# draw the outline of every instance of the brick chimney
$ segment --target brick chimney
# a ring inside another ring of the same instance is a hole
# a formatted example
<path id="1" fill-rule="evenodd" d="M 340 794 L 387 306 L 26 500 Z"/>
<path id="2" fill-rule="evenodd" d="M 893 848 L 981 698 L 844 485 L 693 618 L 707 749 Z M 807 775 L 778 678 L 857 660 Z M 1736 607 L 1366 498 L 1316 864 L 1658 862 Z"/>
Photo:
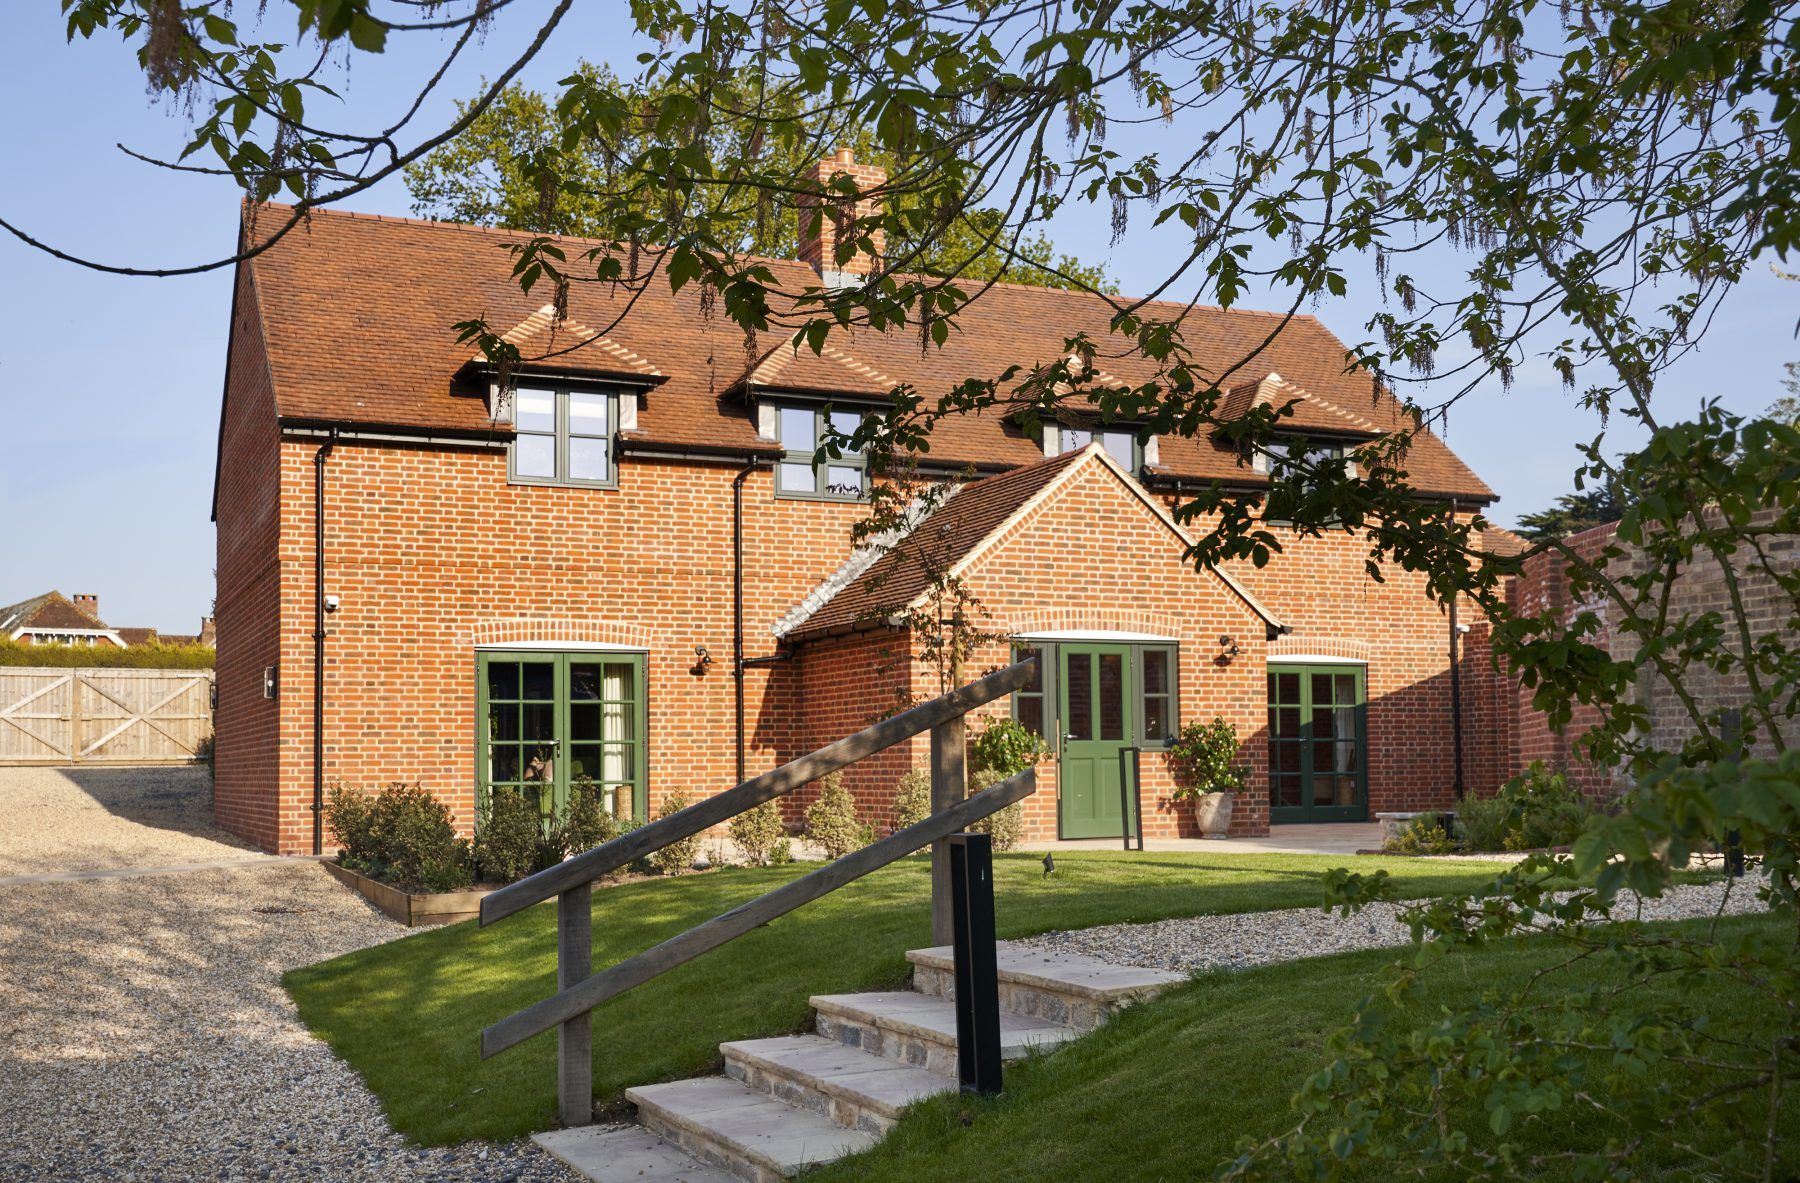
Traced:
<path id="1" fill-rule="evenodd" d="M 70 597 L 72 602 L 75 607 L 98 621 L 101 619 L 98 606 L 98 595 L 84 594 L 75 594 Z"/>
<path id="2" fill-rule="evenodd" d="M 852 210 L 846 201 L 836 200 L 813 222 L 820 198 L 802 194 L 798 200 L 800 238 L 799 259 L 813 267 L 828 284 L 854 284 L 871 272 L 878 260 L 861 251 L 843 264 L 838 263 L 836 254 L 840 232 L 847 232 L 852 220 L 877 214 L 881 207 L 880 199 L 865 197 L 856 201 Z M 847 175 L 862 193 L 884 186 L 887 180 L 886 170 L 876 166 L 856 164 L 853 149 L 840 147 L 833 156 L 819 161 L 814 167 L 811 177 L 822 189 L 829 189 L 834 178 Z M 876 228 L 871 235 L 878 257 L 885 249 L 884 232 Z"/>
<path id="3" fill-rule="evenodd" d="M 204 616 L 201 622 L 198 643 L 205 646 L 216 646 L 216 629 L 214 617 L 210 616 Z"/>

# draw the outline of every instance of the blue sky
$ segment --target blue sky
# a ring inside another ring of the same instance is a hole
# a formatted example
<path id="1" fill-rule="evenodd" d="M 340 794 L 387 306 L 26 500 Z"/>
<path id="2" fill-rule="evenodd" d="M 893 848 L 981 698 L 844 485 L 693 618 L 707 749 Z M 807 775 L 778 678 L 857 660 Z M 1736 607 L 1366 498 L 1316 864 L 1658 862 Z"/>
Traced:
<path id="1" fill-rule="evenodd" d="M 46 590 L 98 594 L 109 623 L 191 633 L 213 599 L 214 532 L 208 516 L 230 294 L 229 273 L 161 280 L 104 276 L 51 259 L 9 238 L 0 242 L 0 311 L 9 345 L 0 361 L 6 413 L 0 432 L 0 605 Z M 224 180 L 177 178 L 128 160 L 114 144 L 173 155 L 187 125 L 165 107 L 149 105 L 133 52 L 107 37 L 67 46 L 53 0 L 26 0 L 9 13 L 9 36 L 0 54 L 0 214 L 45 240 L 111 261 L 151 267 L 228 255 L 233 243 L 238 195 Z M 1451 411 L 1447 440 L 1503 497 L 1490 516 L 1505 524 L 1570 489 L 1576 442 L 1592 439 L 1600 425 L 1573 405 L 1544 365 L 1530 365 L 1510 392 L 1485 391 Z M 1701 349 L 1661 382 L 1662 415 L 1676 418 L 1711 395 L 1733 410 L 1757 411 L 1779 394 L 1783 362 L 1800 357 L 1794 331 L 1800 287 L 1774 279 L 1761 264 L 1728 300 Z M 608 61 L 629 76 L 635 49 L 620 41 L 624 7 L 613 0 L 585 0 L 525 80 L 547 88 L 581 57 Z M 1052 230 L 1059 247 L 1087 259 L 1103 259 L 1128 293 L 1162 278 L 1163 255 L 1135 234 L 1114 250 L 1104 207 L 1059 220 Z M 344 94 L 350 114 L 361 127 L 399 108 L 437 43 L 433 38 L 381 59 L 357 59 Z M 429 114 L 443 112 L 511 58 L 519 41 L 505 21 L 449 80 Z M 1360 341 L 1371 306 L 1355 299 L 1316 310 L 1342 338 Z M 355 200 L 351 209 L 409 213 L 408 195 L 397 179 Z M 521 0 L 507 16 L 542 9 L 542 0 Z"/>

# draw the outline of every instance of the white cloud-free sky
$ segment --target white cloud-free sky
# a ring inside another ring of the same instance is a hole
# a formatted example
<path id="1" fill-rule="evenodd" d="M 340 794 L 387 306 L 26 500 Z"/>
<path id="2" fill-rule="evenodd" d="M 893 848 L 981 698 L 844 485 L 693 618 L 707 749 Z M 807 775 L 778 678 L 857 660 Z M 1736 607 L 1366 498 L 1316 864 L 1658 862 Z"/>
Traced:
<path id="1" fill-rule="evenodd" d="M 177 279 L 120 278 L 79 269 L 8 239 L 0 242 L 0 310 L 7 345 L 0 360 L 0 605 L 52 588 L 99 595 L 108 622 L 191 632 L 213 599 L 214 536 L 210 500 L 230 294 L 230 271 Z M 54 0 L 25 0 L 11 7 L 0 69 L 0 214 L 33 234 L 86 255 L 142 266 L 181 264 L 230 254 L 239 199 L 226 179 L 177 178 L 128 159 L 115 144 L 172 156 L 188 126 L 165 106 L 150 105 L 132 51 L 109 36 L 67 45 Z M 1528 365 L 1511 392 L 1485 391 L 1452 409 L 1446 439 L 1503 497 L 1490 516 L 1504 524 L 1570 490 L 1577 443 L 1595 436 L 1599 423 L 1574 405 L 1546 366 Z M 1726 303 L 1700 349 L 1662 380 L 1662 414 L 1677 418 L 1709 396 L 1738 411 L 1758 411 L 1781 393 L 1782 364 L 1800 356 L 1794 333 L 1800 286 L 1779 281 L 1760 264 Z M 580 58 L 609 61 L 625 76 L 635 71 L 623 5 L 618 0 L 584 0 L 524 80 L 547 89 Z M 1114 249 L 1103 207 L 1059 219 L 1052 232 L 1060 248 L 1087 259 L 1103 259 L 1128 293 L 1162 280 L 1166 258 L 1134 233 Z M 385 59 L 357 59 L 344 92 L 350 118 L 363 127 L 403 106 L 439 42 L 420 38 Z M 515 20 L 545 7 L 542 0 L 518 0 L 484 44 L 454 71 L 424 114 L 441 116 L 518 50 Z M 1316 309 L 1345 341 L 1362 341 L 1372 305 L 1355 299 Z M 349 208 L 382 213 L 410 213 L 405 187 L 396 178 L 356 199 Z"/>

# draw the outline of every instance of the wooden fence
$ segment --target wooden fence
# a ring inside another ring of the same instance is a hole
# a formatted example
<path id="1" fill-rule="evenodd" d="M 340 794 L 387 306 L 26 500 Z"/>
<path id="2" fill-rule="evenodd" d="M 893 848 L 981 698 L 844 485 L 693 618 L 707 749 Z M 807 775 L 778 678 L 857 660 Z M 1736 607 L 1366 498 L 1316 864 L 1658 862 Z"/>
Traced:
<path id="1" fill-rule="evenodd" d="M 0 765 L 189 763 L 207 757 L 213 736 L 212 688 L 214 675 L 212 670 L 0 667 Z"/>

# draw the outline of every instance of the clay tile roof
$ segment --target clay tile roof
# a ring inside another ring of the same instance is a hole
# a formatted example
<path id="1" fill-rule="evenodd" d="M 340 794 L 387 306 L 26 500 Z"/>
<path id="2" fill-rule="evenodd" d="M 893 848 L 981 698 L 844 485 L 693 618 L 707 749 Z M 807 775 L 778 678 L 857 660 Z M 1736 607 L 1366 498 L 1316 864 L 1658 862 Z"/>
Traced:
<path id="1" fill-rule="evenodd" d="M 127 646 L 138 646 L 159 644 L 160 640 L 158 632 L 155 628 L 147 627 L 122 627 L 115 630 Z"/>
<path id="2" fill-rule="evenodd" d="M 603 358 L 616 362 L 620 373 L 662 377 L 661 371 L 646 358 L 573 319 L 557 320 L 555 305 L 547 304 L 533 312 L 513 327 L 500 335 L 502 339 L 519 348 L 522 356 L 537 357 L 552 365 L 562 357 L 586 351 L 579 361 L 585 368 L 594 368 L 604 364 Z M 486 355 L 478 350 L 469 357 L 469 363 L 484 363 Z"/>
<path id="3" fill-rule="evenodd" d="M 9 634 L 23 627 L 38 630 L 71 629 L 92 629 L 108 627 L 97 618 L 76 606 L 59 592 L 52 591 L 0 609 L 0 633 Z"/>
<path id="4" fill-rule="evenodd" d="M 1082 333 L 1100 345 L 1093 377 L 1107 386 L 1153 381 L 1158 369 L 1111 333 L 1115 304 L 1090 294 L 997 283 L 959 314 L 946 345 L 923 350 L 914 332 L 833 332 L 824 355 L 793 346 L 794 318 L 783 319 L 781 300 L 818 286 L 819 275 L 798 260 L 757 260 L 780 292 L 770 297 L 779 327 L 751 336 L 722 312 L 702 303 L 696 283 L 674 292 L 661 274 L 638 288 L 586 280 L 572 283 L 564 322 L 553 333 L 541 299 L 522 293 L 512 275 L 513 247 L 531 236 L 497 229 L 323 210 L 247 263 L 251 303 L 259 314 L 271 385 L 281 419 L 502 436 L 510 430 L 489 420 L 484 384 L 469 374 L 469 352 L 451 326 L 478 317 L 519 334 L 523 362 L 604 377 L 663 377 L 642 401 L 636 437 L 651 445 L 766 453 L 742 387 L 746 375 L 757 386 L 878 399 L 904 384 L 930 403 L 971 378 L 995 380 L 1012 368 L 1026 375 L 1066 355 L 1068 339 Z M 1140 315 L 1183 318 L 1183 332 L 1200 376 L 1234 389 L 1246 374 L 1275 372 L 1304 395 L 1296 409 L 1339 432 L 1384 432 L 1414 425 L 1393 395 L 1347 363 L 1346 347 L 1315 318 L 1151 302 Z M 1041 460 L 1040 445 L 999 409 L 941 420 L 932 431 L 932 461 L 998 470 Z M 1234 449 L 1212 440 L 1172 437 L 1161 441 L 1158 475 L 1247 486 L 1264 483 Z M 1424 492 L 1490 501 L 1493 492 L 1433 434 L 1420 431 L 1407 459 L 1413 483 Z M 286 208 L 260 209 L 251 237 L 281 224 Z M 605 244 L 570 238 L 561 242 L 571 260 Z"/>
<path id="5" fill-rule="evenodd" d="M 1219 418 L 1229 421 L 1243 416 L 1256 406 L 1263 405 L 1291 412 L 1279 418 L 1282 425 L 1301 429 L 1353 434 L 1371 437 L 1382 434 L 1382 428 L 1366 416 L 1349 411 L 1305 390 L 1273 371 L 1258 381 L 1244 384 L 1230 391 L 1220 405 Z"/>
<path id="6" fill-rule="evenodd" d="M 962 486 L 914 525 L 902 543 L 862 550 L 776 626 L 778 634 L 797 639 L 881 622 L 912 607 L 930 590 L 935 573 L 954 573 L 971 562 L 1013 522 L 1043 498 L 1054 497 L 1056 488 L 1085 464 L 1096 464 L 1115 473 L 1123 490 L 1131 490 L 1169 526 L 1173 542 L 1185 543 L 1189 540 L 1153 500 L 1095 443 L 1086 447 Z M 1280 624 L 1249 593 L 1222 571 L 1213 573 L 1269 624 Z"/>
<path id="7" fill-rule="evenodd" d="M 1480 539 L 1480 549 L 1489 554 L 1503 558 L 1510 558 L 1521 554 L 1532 545 L 1529 541 L 1511 530 L 1496 526 L 1490 525 L 1483 529 Z"/>

